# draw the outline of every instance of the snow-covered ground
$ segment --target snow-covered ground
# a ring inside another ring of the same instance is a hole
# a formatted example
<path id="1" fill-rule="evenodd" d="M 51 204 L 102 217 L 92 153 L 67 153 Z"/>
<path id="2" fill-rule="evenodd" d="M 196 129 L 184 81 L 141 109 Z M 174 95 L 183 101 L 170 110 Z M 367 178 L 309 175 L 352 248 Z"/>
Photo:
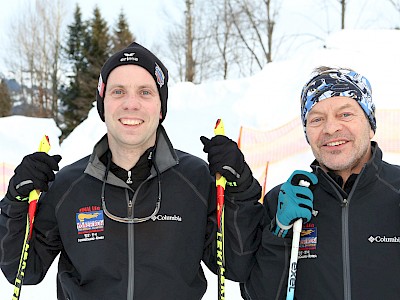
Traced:
<path id="1" fill-rule="evenodd" d="M 170 87 L 170 91 L 167 116 L 164 125 L 175 147 L 206 159 L 206 155 L 202 151 L 202 145 L 199 139 L 201 135 L 212 136 L 215 122 L 219 117 L 224 120 L 226 133 L 230 138 L 237 140 L 241 126 L 266 130 L 277 128 L 296 118 L 300 118 L 299 98 L 301 89 L 313 68 L 322 65 L 350 67 L 366 76 L 372 84 L 373 96 L 377 109 L 400 109 L 398 86 L 400 63 L 400 30 L 364 30 L 354 31 L 350 30 L 336 33 L 330 36 L 326 42 L 326 48 L 316 49 L 305 56 L 300 56 L 290 60 L 268 64 L 261 72 L 247 79 L 211 82 L 195 85 L 188 83 L 180 83 Z M 63 158 L 60 165 L 64 166 L 90 153 L 94 143 L 106 132 L 95 108 L 90 111 L 88 119 L 78 126 L 62 144 L 58 146 L 58 137 L 60 133 L 53 120 L 31 118 L 16 116 L 0 118 L 0 197 L 8 182 L 2 182 L 1 175 L 9 176 L 15 166 L 22 160 L 23 156 L 35 151 L 43 134 L 49 135 L 52 146 L 50 154 L 61 154 Z M 286 179 L 294 169 L 307 169 L 312 159 L 311 151 L 307 151 L 270 164 L 268 170 L 267 190 Z M 56 264 L 53 265 L 44 281 L 36 286 L 23 286 L 21 300 L 56 299 Z M 217 299 L 217 277 L 205 269 L 209 287 L 204 299 Z M 0 278 L 0 300 L 11 298 L 13 288 L 1 273 Z M 226 299 L 232 300 L 241 299 L 237 284 L 229 281 L 226 285 Z M 389 162 L 400 165 L 400 153 L 386 152 L 383 157 Z M 385 121 L 377 119 L 377 139 L 379 143 L 379 126 Z"/>

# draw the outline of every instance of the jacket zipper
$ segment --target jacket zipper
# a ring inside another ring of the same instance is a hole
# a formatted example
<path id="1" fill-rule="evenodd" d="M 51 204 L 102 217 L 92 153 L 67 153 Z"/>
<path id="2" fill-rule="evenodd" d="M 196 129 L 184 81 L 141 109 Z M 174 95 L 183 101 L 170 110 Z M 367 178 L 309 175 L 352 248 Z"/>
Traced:
<path id="1" fill-rule="evenodd" d="M 132 199 L 128 199 L 128 215 L 129 217 L 133 217 L 133 203 Z"/>
<path id="2" fill-rule="evenodd" d="M 127 300 L 133 300 L 134 298 L 134 285 L 135 281 L 134 266 L 134 224 L 127 224 L 128 228 L 128 281 Z M 133 209 L 133 196 L 131 199 L 128 190 L 126 190 L 126 195 L 128 202 L 128 217 L 132 217 L 134 216 Z"/>
<path id="3" fill-rule="evenodd" d="M 344 295 L 344 300 L 351 300 L 351 295 L 350 272 L 350 264 L 349 241 L 349 230 L 348 221 L 349 203 L 348 199 L 343 199 L 342 205 L 343 209 L 342 212 L 342 244 L 343 266 L 343 273 Z"/>
<path id="4" fill-rule="evenodd" d="M 339 198 L 341 202 L 342 212 L 341 220 L 342 226 L 342 254 L 343 260 L 342 258 L 343 281 L 343 300 L 351 300 L 351 288 L 350 277 L 351 279 L 350 270 L 350 263 L 349 240 L 349 226 L 348 222 L 349 208 L 349 204 L 351 196 L 349 194 L 347 198 L 343 198 L 343 197 L 339 191 L 341 187 L 331 178 L 327 174 L 323 173 L 332 187 L 335 191 Z M 358 181 L 358 177 L 355 183 L 354 182 L 353 189 Z"/>
<path id="5" fill-rule="evenodd" d="M 349 243 L 349 208 L 350 200 L 357 186 L 360 179 L 363 174 L 365 169 L 365 164 L 357 177 L 356 181 L 355 181 L 351 190 L 347 198 L 344 198 L 342 203 L 343 205 L 342 223 L 343 253 L 343 269 L 344 291 L 344 300 L 351 300 L 352 296 L 351 289 L 350 254 Z"/>
<path id="6" fill-rule="evenodd" d="M 126 181 L 127 184 L 132 184 L 133 183 L 131 179 L 131 171 L 128 171 L 127 175 L 128 173 L 128 177 Z"/>
<path id="7" fill-rule="evenodd" d="M 336 182 L 325 173 L 323 172 L 321 168 L 317 166 L 315 170 L 317 172 L 319 168 L 325 177 L 332 186 L 336 192 L 340 199 L 342 199 L 341 203 L 342 209 L 342 240 L 343 272 L 343 286 L 344 284 L 343 293 L 343 300 L 351 300 L 352 296 L 351 291 L 351 284 L 350 261 L 349 238 L 349 206 L 350 200 L 355 189 L 359 182 L 360 178 L 363 174 L 365 169 L 365 164 L 353 185 L 349 194 L 347 198 L 343 198 L 338 191 L 339 187 Z"/>
<path id="8" fill-rule="evenodd" d="M 134 269 L 135 265 L 134 234 L 135 234 L 134 229 L 134 224 L 127 224 L 128 228 L 128 281 L 127 296 L 127 300 L 134 300 L 135 280 L 135 273 Z M 131 199 L 130 197 L 128 189 L 126 189 L 127 208 L 128 212 L 128 217 L 134 218 L 134 205 L 138 192 L 145 182 L 149 181 L 154 176 L 150 175 L 147 179 L 143 181 L 135 191 L 133 191 L 133 196 Z"/>

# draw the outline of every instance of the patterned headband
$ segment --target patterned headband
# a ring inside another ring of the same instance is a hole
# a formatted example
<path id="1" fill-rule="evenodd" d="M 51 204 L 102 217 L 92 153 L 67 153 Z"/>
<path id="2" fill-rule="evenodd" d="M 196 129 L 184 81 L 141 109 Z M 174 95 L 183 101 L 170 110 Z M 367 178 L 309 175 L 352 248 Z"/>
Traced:
<path id="1" fill-rule="evenodd" d="M 363 110 L 370 123 L 371 127 L 374 132 L 376 131 L 375 106 L 372 100 L 372 92 L 370 83 L 365 77 L 351 70 L 343 69 L 328 69 L 315 76 L 303 87 L 301 95 L 301 117 L 305 133 L 308 113 L 316 103 L 322 100 L 333 97 L 338 96 L 350 97 L 357 101 Z"/>

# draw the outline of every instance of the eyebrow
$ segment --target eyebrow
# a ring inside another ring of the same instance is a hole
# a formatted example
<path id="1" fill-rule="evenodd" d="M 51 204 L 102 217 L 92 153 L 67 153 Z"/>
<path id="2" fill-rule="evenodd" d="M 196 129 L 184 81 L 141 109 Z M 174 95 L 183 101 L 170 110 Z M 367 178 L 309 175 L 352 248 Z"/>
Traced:
<path id="1" fill-rule="evenodd" d="M 139 89 L 146 88 L 150 88 L 154 90 L 157 90 L 157 86 L 156 85 L 148 84 L 143 84 L 138 86 Z"/>
<path id="2" fill-rule="evenodd" d="M 129 85 L 118 83 L 114 83 L 116 84 L 111 84 L 106 86 L 107 90 L 109 90 L 115 88 L 125 88 Z M 153 86 L 153 85 L 149 83 L 150 84 L 140 84 L 140 85 L 136 87 L 140 89 L 147 88 L 149 88 L 153 90 L 157 90 L 157 86 Z"/>
<path id="3" fill-rule="evenodd" d="M 108 90 L 118 87 L 124 87 L 124 85 L 122 84 L 107 84 L 106 87 L 107 91 Z"/>
<path id="4" fill-rule="evenodd" d="M 347 104 L 344 104 L 337 108 L 336 110 L 338 110 L 338 111 L 350 108 L 354 108 L 355 107 L 351 104 L 349 103 L 345 103 Z M 314 113 L 321 113 L 319 110 L 318 112 L 318 108 L 314 107 L 313 108 L 309 113 L 309 115 L 310 115 Z"/>

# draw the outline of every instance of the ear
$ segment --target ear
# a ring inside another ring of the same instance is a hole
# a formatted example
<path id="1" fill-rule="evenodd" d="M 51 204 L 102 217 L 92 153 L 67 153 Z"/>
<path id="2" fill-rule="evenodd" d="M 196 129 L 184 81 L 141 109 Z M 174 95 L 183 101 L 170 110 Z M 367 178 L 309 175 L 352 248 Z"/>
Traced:
<path id="1" fill-rule="evenodd" d="M 370 131 L 370 135 L 369 133 L 370 139 L 370 140 L 374 137 L 375 133 L 372 129 L 371 127 Z"/>
<path id="2" fill-rule="evenodd" d="M 160 110 L 159 120 L 163 119 L 162 118 L 162 112 Z"/>

